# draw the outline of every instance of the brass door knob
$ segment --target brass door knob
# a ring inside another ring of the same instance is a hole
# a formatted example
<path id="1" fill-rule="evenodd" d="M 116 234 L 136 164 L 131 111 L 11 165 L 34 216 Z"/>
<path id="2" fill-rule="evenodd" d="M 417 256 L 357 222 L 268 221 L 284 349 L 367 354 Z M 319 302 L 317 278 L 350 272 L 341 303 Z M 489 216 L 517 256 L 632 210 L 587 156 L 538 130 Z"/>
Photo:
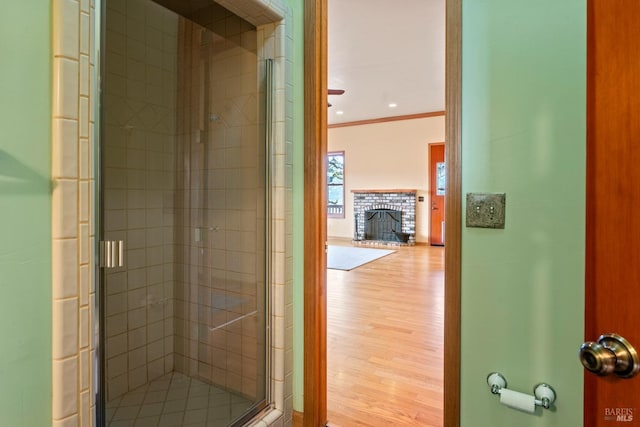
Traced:
<path id="1" fill-rule="evenodd" d="M 640 362 L 638 354 L 632 345 L 624 338 L 616 334 L 605 334 L 600 336 L 597 342 L 586 342 L 581 345 L 579 352 L 579 357 L 582 364 L 587 370 L 598 375 L 603 376 L 614 374 L 622 378 L 630 378 L 636 375 L 640 370 Z"/>

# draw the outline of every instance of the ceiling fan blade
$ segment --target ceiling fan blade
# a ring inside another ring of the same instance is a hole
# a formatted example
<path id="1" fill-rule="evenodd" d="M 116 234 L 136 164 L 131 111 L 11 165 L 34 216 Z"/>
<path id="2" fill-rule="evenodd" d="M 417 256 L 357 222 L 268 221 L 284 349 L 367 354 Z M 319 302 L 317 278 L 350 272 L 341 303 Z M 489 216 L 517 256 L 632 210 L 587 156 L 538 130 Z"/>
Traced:
<path id="1" fill-rule="evenodd" d="M 328 89 L 328 94 L 331 95 L 340 95 L 344 94 L 345 90 L 339 89 Z"/>

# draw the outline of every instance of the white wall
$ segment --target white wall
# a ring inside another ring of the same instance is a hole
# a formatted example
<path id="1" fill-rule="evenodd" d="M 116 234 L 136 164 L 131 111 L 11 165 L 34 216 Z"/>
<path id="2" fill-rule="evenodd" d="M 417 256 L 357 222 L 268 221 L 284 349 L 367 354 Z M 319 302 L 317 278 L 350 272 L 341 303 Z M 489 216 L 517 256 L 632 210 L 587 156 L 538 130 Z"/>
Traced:
<path id="1" fill-rule="evenodd" d="M 353 190 L 378 189 L 417 189 L 417 197 L 424 196 L 424 202 L 417 202 L 416 213 L 416 242 L 427 243 L 429 226 L 429 197 L 428 144 L 433 143 L 444 142 L 444 116 L 377 123 L 373 124 L 332 128 L 328 130 L 328 151 L 345 151 L 345 219 L 328 218 L 328 237 L 337 237 L 352 238 L 354 231 Z"/>

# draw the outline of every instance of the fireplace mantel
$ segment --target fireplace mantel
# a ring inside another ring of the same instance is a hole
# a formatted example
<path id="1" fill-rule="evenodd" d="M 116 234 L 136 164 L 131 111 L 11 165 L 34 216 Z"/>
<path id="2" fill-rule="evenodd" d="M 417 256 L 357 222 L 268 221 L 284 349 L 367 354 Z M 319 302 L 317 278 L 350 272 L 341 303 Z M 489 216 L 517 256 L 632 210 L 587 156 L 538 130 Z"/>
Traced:
<path id="1" fill-rule="evenodd" d="M 367 190 L 351 190 L 352 193 L 415 193 L 418 191 L 415 189 L 371 189 Z"/>

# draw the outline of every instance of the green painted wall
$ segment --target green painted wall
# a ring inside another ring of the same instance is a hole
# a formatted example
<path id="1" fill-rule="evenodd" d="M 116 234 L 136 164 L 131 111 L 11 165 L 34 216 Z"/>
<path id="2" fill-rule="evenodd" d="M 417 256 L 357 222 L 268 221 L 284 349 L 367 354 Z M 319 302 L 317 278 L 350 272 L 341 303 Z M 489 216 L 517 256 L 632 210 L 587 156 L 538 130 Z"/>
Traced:
<path id="1" fill-rule="evenodd" d="M 462 228 L 462 292 L 461 427 L 582 426 L 582 369 L 576 355 L 583 336 L 585 136 L 586 6 L 584 0 L 542 0 L 535 2 L 527 0 L 463 0 L 462 163 L 462 195 L 471 192 L 506 192 L 506 228 L 501 230 Z M 558 398 L 555 410 L 528 414 L 499 405 L 499 398 L 489 392 L 485 377 L 492 371 L 499 371 L 507 378 L 510 389 L 530 393 L 537 382 L 547 382 L 555 388 Z"/>
<path id="2" fill-rule="evenodd" d="M 288 70 L 292 73 L 293 85 L 292 89 L 293 105 L 293 110 L 291 114 L 293 118 L 293 127 L 292 131 L 293 137 L 293 299 L 293 410 L 303 412 L 303 384 L 304 320 L 303 313 L 304 299 L 303 295 L 304 281 L 303 275 L 304 231 L 304 89 L 304 5 L 301 0 L 286 0 L 287 5 L 291 8 L 293 20 L 292 26 L 293 48 L 291 56 L 291 66 Z"/>
<path id="3" fill-rule="evenodd" d="M 51 266 L 50 146 L 51 82 L 51 4 L 50 0 L 4 1 L 0 15 L 0 114 L 0 293 L 0 426 L 30 427 L 51 425 Z"/>

